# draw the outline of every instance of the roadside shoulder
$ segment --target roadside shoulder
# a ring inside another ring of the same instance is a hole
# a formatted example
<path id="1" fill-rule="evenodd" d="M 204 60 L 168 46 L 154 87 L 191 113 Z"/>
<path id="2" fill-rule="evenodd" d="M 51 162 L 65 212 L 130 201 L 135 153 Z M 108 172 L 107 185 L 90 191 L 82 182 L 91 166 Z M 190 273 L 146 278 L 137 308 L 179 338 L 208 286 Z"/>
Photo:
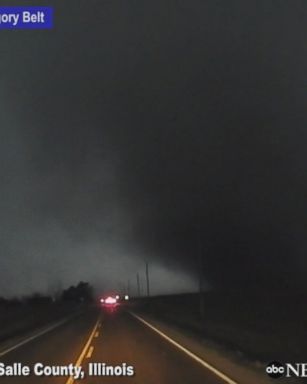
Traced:
<path id="1" fill-rule="evenodd" d="M 275 383 L 276 381 L 268 378 L 265 373 L 265 367 L 261 364 L 256 362 L 252 363 L 246 359 L 239 353 L 229 351 L 224 349 L 219 345 L 204 338 L 197 338 L 189 332 L 177 327 L 177 326 L 166 322 L 144 313 L 135 311 L 130 313 L 139 317 L 180 345 L 197 356 L 210 365 L 240 384 L 248 383 L 249 384 L 266 384 Z"/>

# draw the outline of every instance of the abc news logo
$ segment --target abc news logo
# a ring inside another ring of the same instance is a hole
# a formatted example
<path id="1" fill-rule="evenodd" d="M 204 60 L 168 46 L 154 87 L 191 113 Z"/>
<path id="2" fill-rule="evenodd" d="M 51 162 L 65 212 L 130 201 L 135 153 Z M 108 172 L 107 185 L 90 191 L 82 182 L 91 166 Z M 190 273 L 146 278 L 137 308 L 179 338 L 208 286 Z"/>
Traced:
<path id="1" fill-rule="evenodd" d="M 290 377 L 307 378 L 307 363 L 296 363 L 292 364 L 288 363 L 283 364 L 279 362 L 274 361 L 274 362 L 269 363 L 266 368 L 266 372 L 269 377 L 277 379 L 283 377 L 283 376 L 288 378 Z"/>

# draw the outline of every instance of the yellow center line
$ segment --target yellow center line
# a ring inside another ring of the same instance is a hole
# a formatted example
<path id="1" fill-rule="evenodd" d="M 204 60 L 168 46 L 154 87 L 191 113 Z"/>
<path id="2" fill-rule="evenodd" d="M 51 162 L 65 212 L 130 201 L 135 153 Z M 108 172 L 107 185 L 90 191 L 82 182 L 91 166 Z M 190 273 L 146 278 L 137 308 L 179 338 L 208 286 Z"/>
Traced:
<path id="1" fill-rule="evenodd" d="M 100 323 L 100 318 L 98 318 L 98 319 L 85 345 L 76 363 L 75 364 L 76 367 L 80 367 L 86 354 L 93 339 L 98 327 L 99 321 Z M 66 384 L 73 384 L 75 381 L 75 379 L 71 376 L 66 382 Z"/>
<path id="2" fill-rule="evenodd" d="M 92 354 L 93 354 L 94 348 L 95 347 L 91 346 L 86 356 L 87 359 L 91 358 Z"/>

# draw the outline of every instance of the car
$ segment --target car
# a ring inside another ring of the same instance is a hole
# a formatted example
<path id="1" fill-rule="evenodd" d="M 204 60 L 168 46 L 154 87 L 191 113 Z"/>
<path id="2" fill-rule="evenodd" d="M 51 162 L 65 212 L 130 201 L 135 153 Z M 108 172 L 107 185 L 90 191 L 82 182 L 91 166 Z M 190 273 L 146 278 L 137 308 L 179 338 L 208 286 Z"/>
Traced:
<path id="1" fill-rule="evenodd" d="M 111 312 L 112 312 L 116 309 L 119 304 L 119 303 L 118 299 L 114 296 L 107 296 L 106 298 L 102 298 L 101 297 L 100 302 L 102 306 L 104 310 L 105 309 Z"/>

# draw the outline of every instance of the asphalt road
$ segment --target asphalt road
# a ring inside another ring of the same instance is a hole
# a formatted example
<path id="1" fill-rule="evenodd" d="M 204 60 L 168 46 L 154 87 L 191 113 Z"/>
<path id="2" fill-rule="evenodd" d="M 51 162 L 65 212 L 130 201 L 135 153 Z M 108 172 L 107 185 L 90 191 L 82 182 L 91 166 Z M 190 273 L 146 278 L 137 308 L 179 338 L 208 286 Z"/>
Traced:
<path id="1" fill-rule="evenodd" d="M 87 374 L 83 380 L 74 381 L 68 377 L 39 377 L 32 375 L 25 377 L 0 377 L 1 384 L 52 384 L 70 384 L 74 383 L 95 384 L 109 383 L 158 384 L 223 384 L 228 383 L 202 365 L 186 353 L 155 332 L 149 327 L 125 311 L 101 314 L 96 311 L 89 312 L 39 337 L 0 357 L 0 362 L 9 365 L 19 362 L 32 368 L 38 362 L 48 366 L 62 366 L 78 362 Z M 122 369 L 124 363 L 134 368 L 134 376 L 88 376 L 88 368 L 91 363 L 104 364 L 114 367 L 119 366 L 117 373 Z"/>

